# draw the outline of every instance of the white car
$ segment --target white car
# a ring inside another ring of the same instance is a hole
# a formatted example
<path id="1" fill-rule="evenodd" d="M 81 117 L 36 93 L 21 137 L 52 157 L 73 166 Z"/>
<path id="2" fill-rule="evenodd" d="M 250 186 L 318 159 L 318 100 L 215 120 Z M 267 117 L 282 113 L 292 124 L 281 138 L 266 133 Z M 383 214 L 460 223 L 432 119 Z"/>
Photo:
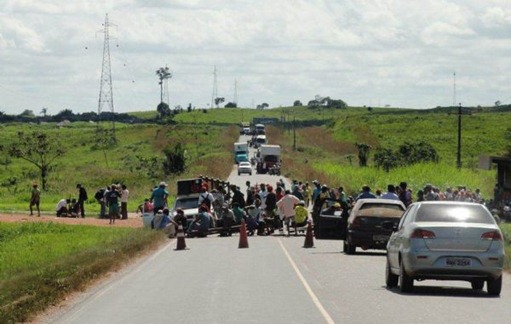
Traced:
<path id="1" fill-rule="evenodd" d="M 238 165 L 238 175 L 240 175 L 243 173 L 247 173 L 250 175 L 252 175 L 252 167 L 250 163 L 251 162 L 240 162 Z"/>
<path id="2" fill-rule="evenodd" d="M 390 222 L 382 225 L 394 229 L 387 246 L 386 284 L 388 288 L 396 287 L 399 281 L 401 292 L 412 292 L 414 280 L 460 280 L 470 282 L 473 290 L 481 290 L 486 282 L 489 295 L 496 296 L 500 295 L 502 284 L 502 274 L 505 254 L 504 249 L 503 234 L 491 214 L 485 206 L 475 203 L 448 201 L 425 201 L 414 203 L 407 208 L 397 227 Z"/>

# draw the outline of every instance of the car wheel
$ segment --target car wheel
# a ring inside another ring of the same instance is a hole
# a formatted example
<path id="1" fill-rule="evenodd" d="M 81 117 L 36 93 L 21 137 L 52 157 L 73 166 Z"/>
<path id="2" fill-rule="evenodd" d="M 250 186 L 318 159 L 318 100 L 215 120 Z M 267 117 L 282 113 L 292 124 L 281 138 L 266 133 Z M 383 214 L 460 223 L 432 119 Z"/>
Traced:
<path id="1" fill-rule="evenodd" d="M 343 252 L 346 253 L 347 253 L 348 248 L 347 250 L 347 248 L 348 246 L 346 241 L 343 241 Z"/>
<path id="2" fill-rule="evenodd" d="M 400 265 L 400 274 L 399 278 L 400 284 L 400 288 L 401 292 L 406 292 L 404 293 L 411 292 L 413 289 L 413 278 L 412 278 L 406 273 L 403 262 L 401 260 Z"/>
<path id="3" fill-rule="evenodd" d="M 484 286 L 484 280 L 477 279 L 472 281 L 471 280 L 471 285 L 473 290 L 482 290 Z"/>
<path id="4" fill-rule="evenodd" d="M 492 296 L 499 296 L 501 291 L 502 285 L 502 275 L 498 277 L 500 278 L 495 279 L 493 278 L 489 278 L 487 281 L 487 286 L 488 294 Z"/>
<path id="5" fill-rule="evenodd" d="M 397 287 L 399 278 L 399 276 L 392 273 L 388 259 L 387 258 L 386 267 L 386 274 L 385 272 L 386 280 L 386 287 L 389 289 L 393 289 L 391 288 Z"/>
<path id="6" fill-rule="evenodd" d="M 346 240 L 347 243 L 346 252 L 348 255 L 354 255 L 356 252 L 356 246 L 350 243 L 349 240 Z"/>

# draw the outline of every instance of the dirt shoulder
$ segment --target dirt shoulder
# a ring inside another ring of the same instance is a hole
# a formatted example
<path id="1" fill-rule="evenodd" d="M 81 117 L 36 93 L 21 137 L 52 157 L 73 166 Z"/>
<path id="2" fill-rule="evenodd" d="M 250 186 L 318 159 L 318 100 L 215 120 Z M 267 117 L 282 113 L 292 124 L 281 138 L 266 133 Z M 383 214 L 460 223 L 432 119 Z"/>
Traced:
<path id="1" fill-rule="evenodd" d="M 128 220 L 116 220 L 114 225 L 110 225 L 108 219 L 100 219 L 95 217 L 75 218 L 65 218 L 47 215 L 42 215 L 39 217 L 26 214 L 16 214 L 0 213 L 0 222 L 49 222 L 76 225 L 108 226 L 125 227 L 136 228 L 143 227 L 142 217 L 134 213 L 128 215 Z"/>

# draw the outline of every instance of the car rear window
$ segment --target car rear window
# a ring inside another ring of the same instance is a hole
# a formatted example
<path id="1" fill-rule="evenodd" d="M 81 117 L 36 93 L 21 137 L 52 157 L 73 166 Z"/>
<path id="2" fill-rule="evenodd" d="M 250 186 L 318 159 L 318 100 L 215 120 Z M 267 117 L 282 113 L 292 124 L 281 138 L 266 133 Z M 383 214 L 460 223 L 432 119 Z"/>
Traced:
<path id="1" fill-rule="evenodd" d="M 493 218 L 483 206 L 479 205 L 431 205 L 423 204 L 418 209 L 416 219 L 417 222 L 447 222 L 470 223 L 476 223 L 493 224 L 494 222 Z"/>
<path id="2" fill-rule="evenodd" d="M 364 203 L 360 208 L 356 216 L 377 217 L 397 217 L 397 218 L 401 217 L 404 212 L 404 210 L 402 206 L 398 204 L 394 204 L 372 203 Z"/>
<path id="3" fill-rule="evenodd" d="M 178 208 L 185 209 L 190 209 L 197 208 L 198 206 L 198 197 L 196 198 L 191 198 L 179 199 L 176 201 L 175 208 L 178 209 Z"/>

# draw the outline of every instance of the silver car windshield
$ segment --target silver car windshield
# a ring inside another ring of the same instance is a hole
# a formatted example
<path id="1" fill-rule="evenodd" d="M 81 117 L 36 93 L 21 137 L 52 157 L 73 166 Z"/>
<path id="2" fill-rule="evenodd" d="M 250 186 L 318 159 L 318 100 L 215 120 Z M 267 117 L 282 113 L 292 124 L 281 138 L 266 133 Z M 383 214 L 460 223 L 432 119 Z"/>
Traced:
<path id="1" fill-rule="evenodd" d="M 485 208 L 479 205 L 448 205 L 444 204 L 440 205 L 431 205 L 423 204 L 418 208 L 415 220 L 417 222 L 448 222 L 473 223 L 494 224 L 494 221 L 491 215 L 485 209 Z"/>

